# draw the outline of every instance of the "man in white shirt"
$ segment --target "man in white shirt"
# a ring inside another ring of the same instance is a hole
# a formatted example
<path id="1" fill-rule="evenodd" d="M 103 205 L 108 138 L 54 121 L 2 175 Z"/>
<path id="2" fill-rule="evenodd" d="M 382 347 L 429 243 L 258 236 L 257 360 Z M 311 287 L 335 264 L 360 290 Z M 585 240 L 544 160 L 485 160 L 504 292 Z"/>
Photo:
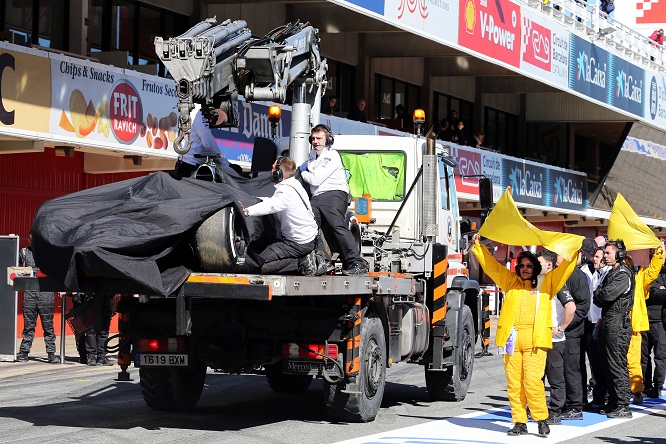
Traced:
<path id="1" fill-rule="evenodd" d="M 228 160 L 223 156 L 219 147 L 207 124 L 204 122 L 200 105 L 196 105 L 190 115 L 192 120 L 191 129 L 189 135 L 191 143 L 190 150 L 179 158 L 175 166 L 176 174 L 180 177 L 189 177 L 198 167 L 204 163 L 205 158 L 197 158 L 194 154 L 219 154 L 222 156 L 218 161 L 225 166 L 229 166 Z M 225 120 L 227 116 L 223 116 L 218 119 L 218 124 Z"/>
<path id="2" fill-rule="evenodd" d="M 308 160 L 300 167 L 302 179 L 309 184 L 312 197 L 311 202 L 318 226 L 325 222 L 332 230 L 339 245 L 346 267 L 342 270 L 345 275 L 360 275 L 367 274 L 368 270 L 364 262 L 361 258 L 359 248 L 351 232 L 346 225 L 345 217 L 349 201 L 349 190 L 345 171 L 339 153 L 331 147 L 334 140 L 330 130 L 326 125 L 320 124 L 312 128 L 310 140 L 312 147 Z"/>
<path id="3" fill-rule="evenodd" d="M 247 208 L 243 208 L 243 212 L 246 217 L 275 214 L 280 222 L 282 238 L 266 247 L 259 255 L 262 260 L 261 272 L 267 274 L 282 274 L 294 272 L 298 270 L 305 275 L 323 274 L 320 266 L 318 270 L 314 249 L 318 232 L 318 228 L 307 194 L 298 180 L 293 177 L 297 168 L 295 162 L 290 157 L 279 157 L 274 164 L 271 179 L 277 183 L 275 192 L 271 198 L 265 198 L 260 202 Z"/>

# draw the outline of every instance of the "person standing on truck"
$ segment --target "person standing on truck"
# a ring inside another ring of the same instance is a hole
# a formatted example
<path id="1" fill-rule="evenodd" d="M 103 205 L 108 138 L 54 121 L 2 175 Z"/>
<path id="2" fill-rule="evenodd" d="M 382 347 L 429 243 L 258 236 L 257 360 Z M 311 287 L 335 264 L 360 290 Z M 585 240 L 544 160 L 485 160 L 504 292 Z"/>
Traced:
<path id="1" fill-rule="evenodd" d="M 319 124 L 312 129 L 310 140 L 312 147 L 308 160 L 300 166 L 302 180 L 309 184 L 312 197 L 311 202 L 316 222 L 320 228 L 324 222 L 331 229 L 340 247 L 346 265 L 342 272 L 347 275 L 361 275 L 366 274 L 368 270 L 360 255 L 359 247 L 347 225 L 345 217 L 350 200 L 350 194 L 345 170 L 339 153 L 331 147 L 335 139 L 327 125 Z"/>
<path id="2" fill-rule="evenodd" d="M 20 345 L 16 360 L 20 362 L 27 362 L 34 337 L 37 318 L 39 314 L 44 335 L 48 363 L 56 364 L 60 362 L 60 357 L 55 355 L 56 348 L 55 343 L 56 336 L 54 330 L 53 320 L 54 316 L 54 292 L 49 292 L 24 291 L 23 308 L 24 328 L 22 334 L 23 338 Z M 29 234 L 30 245 L 20 250 L 19 257 L 19 266 L 28 267 L 36 268 L 32 250 L 32 230 Z"/>
<path id="3" fill-rule="evenodd" d="M 264 199 L 260 202 L 247 208 L 240 204 L 245 217 L 275 214 L 280 222 L 282 238 L 266 247 L 259 255 L 262 261 L 261 272 L 265 274 L 284 274 L 294 272 L 298 270 L 305 275 L 324 274 L 319 272 L 315 251 L 318 228 L 314 213 L 305 190 L 298 180 L 293 177 L 297 169 L 295 162 L 290 158 L 281 156 L 274 162 L 271 178 L 276 184 L 276 190 L 272 197 Z"/>
<path id="4" fill-rule="evenodd" d="M 507 389 L 514 426 L 508 431 L 508 435 L 514 436 L 527 434 L 527 420 L 526 403 L 538 427 L 539 436 L 547 436 L 551 431 L 546 421 L 549 415 L 547 406 L 544 383 L 542 379 L 545 372 L 547 350 L 552 348 L 552 307 L 551 300 L 562 288 L 575 267 L 576 261 L 564 261 L 561 266 L 546 275 L 540 276 L 541 266 L 535 255 L 528 251 L 521 252 L 517 259 L 515 274 L 498 262 L 480 241 L 480 236 L 476 233 L 472 238 L 473 245 L 472 251 L 486 274 L 504 291 L 505 296 L 497 327 L 495 344 L 505 349 L 504 364 L 507 381 Z"/>
<path id="5" fill-rule="evenodd" d="M 598 412 L 604 411 L 609 418 L 629 418 L 633 416 L 629 406 L 630 383 L 627 357 L 632 330 L 631 319 L 635 281 L 633 270 L 629 269 L 625 263 L 626 251 L 623 240 L 614 241 L 610 240 L 604 248 L 604 258 L 607 266 L 611 267 L 601 285 L 594 292 L 593 303 L 602 308 L 602 334 L 601 343 L 602 361 L 606 364 L 604 368 L 607 375 L 608 387 L 608 400 L 606 404 L 598 407 Z M 600 397 L 596 402 L 603 402 Z"/>
<path id="6" fill-rule="evenodd" d="M 192 121 L 190 133 L 189 133 L 191 144 L 190 150 L 178 159 L 175 166 L 175 173 L 179 178 L 188 177 L 201 165 L 205 162 L 205 158 L 196 158 L 194 154 L 222 154 L 220 149 L 210 129 L 203 119 L 200 105 L 196 105 L 190 115 Z M 217 124 L 224 123 L 227 119 L 226 115 L 222 110 L 217 110 L 219 115 Z M 227 159 L 222 155 L 220 161 L 225 167 L 230 165 Z"/>

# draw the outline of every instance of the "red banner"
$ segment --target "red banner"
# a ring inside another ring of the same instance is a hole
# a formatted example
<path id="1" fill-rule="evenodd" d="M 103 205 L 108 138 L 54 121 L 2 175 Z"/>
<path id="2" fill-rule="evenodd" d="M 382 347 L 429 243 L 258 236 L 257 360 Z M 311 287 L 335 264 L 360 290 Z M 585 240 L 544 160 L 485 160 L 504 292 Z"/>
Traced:
<path id="1" fill-rule="evenodd" d="M 463 46 L 511 65 L 518 67 L 520 62 L 520 31 L 521 23 L 519 6 L 506 0 L 462 0 L 460 3 L 458 43 Z"/>
<path id="2" fill-rule="evenodd" d="M 533 65 L 546 71 L 551 72 L 552 36 L 551 30 L 523 16 L 522 40 L 523 46 L 523 61 Z"/>

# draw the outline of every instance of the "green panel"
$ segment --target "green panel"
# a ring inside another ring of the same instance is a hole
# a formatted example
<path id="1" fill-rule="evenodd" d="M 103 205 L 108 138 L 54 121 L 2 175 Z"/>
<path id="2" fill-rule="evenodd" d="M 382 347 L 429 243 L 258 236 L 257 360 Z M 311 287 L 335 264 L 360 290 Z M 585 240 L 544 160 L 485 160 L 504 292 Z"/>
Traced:
<path id="1" fill-rule="evenodd" d="M 370 194 L 372 198 L 378 200 L 402 201 L 405 191 L 405 157 L 404 153 L 386 152 L 360 153 L 340 152 L 345 167 L 350 173 L 349 186 L 352 197 L 359 197 L 365 194 Z"/>

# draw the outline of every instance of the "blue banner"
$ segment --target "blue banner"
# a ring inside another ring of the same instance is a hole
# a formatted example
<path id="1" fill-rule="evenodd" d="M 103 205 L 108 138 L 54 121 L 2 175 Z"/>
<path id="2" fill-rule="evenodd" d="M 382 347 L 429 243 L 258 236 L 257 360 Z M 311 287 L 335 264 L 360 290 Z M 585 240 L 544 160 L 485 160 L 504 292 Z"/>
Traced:
<path id="1" fill-rule="evenodd" d="M 361 7 L 368 10 L 376 13 L 380 15 L 384 15 L 384 0 L 346 0 L 347 3 L 353 4 Z"/>
<path id="2" fill-rule="evenodd" d="M 610 104 L 620 109 L 630 112 L 635 115 L 642 117 L 644 116 L 644 93 L 646 85 L 644 70 L 614 55 L 611 59 L 611 74 L 610 83 L 611 99 Z"/>
<path id="3" fill-rule="evenodd" d="M 610 73 L 610 56 L 608 52 L 580 38 L 571 33 L 569 67 L 569 86 L 570 88 L 596 100 L 609 104 L 611 103 L 612 89 L 608 87 Z"/>
<path id="4" fill-rule="evenodd" d="M 528 204 L 544 206 L 550 206 L 551 202 L 550 196 L 548 190 L 548 169 L 534 164 L 514 160 L 507 158 L 503 158 L 502 163 L 502 188 L 511 187 L 512 198 L 517 202 Z"/>
<path id="5" fill-rule="evenodd" d="M 588 207 L 587 177 L 582 175 L 560 170 L 550 169 L 549 174 L 549 194 L 551 194 L 551 205 L 552 207 L 569 209 L 583 211 Z"/>

